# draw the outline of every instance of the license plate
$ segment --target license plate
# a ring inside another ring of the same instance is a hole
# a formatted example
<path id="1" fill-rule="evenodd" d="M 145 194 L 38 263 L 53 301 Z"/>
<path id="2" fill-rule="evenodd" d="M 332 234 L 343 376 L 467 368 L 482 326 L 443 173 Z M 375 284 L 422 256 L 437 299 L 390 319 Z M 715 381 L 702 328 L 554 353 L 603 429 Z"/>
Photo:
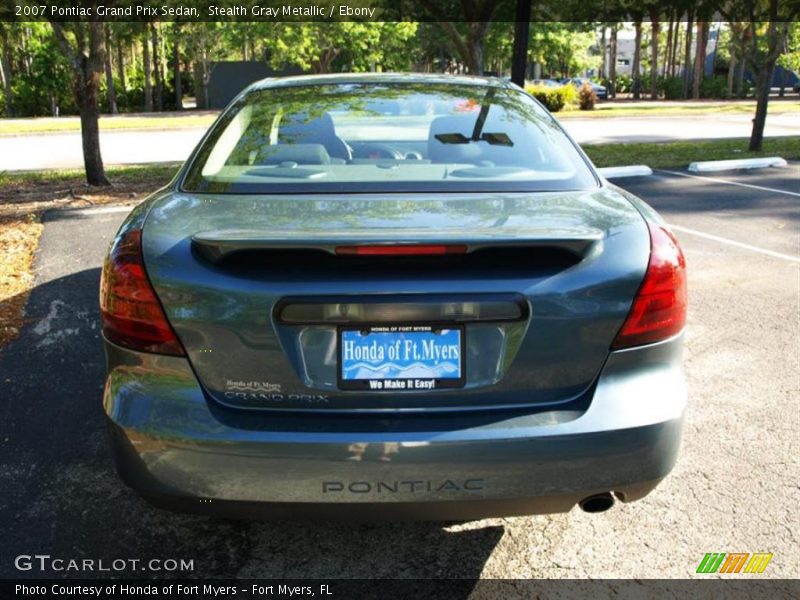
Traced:
<path id="1" fill-rule="evenodd" d="M 339 333 L 339 360 L 338 381 L 340 389 L 386 391 L 426 391 L 444 388 L 462 387 L 465 381 L 464 366 L 464 328 L 450 326 L 443 328 L 424 325 L 392 325 L 355 328 L 340 328 Z"/>

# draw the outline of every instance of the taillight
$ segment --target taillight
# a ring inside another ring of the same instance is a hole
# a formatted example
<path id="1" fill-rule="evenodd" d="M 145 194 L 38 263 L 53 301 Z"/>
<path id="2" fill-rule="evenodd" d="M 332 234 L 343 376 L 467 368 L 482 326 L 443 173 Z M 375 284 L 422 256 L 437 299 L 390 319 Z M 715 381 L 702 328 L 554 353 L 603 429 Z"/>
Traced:
<path id="1" fill-rule="evenodd" d="M 685 259 L 681 249 L 673 234 L 661 226 L 648 223 L 651 241 L 651 251 L 647 271 L 624 324 L 612 344 L 612 349 L 617 349 L 653 343 L 675 335 L 683 329 L 686 320 L 687 300 L 687 291 Z"/>
<path id="2" fill-rule="evenodd" d="M 141 244 L 141 229 L 133 229 L 122 236 L 113 246 L 103 266 L 100 290 L 100 305 L 103 333 L 108 340 L 118 345 L 136 350 L 171 355 L 185 355 L 184 351 L 169 323 L 145 273 Z"/>

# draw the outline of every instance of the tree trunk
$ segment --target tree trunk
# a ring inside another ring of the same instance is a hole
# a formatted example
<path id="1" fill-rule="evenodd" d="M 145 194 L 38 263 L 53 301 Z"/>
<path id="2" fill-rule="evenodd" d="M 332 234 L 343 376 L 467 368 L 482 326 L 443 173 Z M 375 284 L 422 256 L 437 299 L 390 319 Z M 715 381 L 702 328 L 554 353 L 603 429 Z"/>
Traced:
<path id="1" fill-rule="evenodd" d="M 651 14 L 651 68 L 650 73 L 651 81 L 650 94 L 652 100 L 658 98 L 658 49 L 660 28 L 660 24 L 658 20 L 658 10 L 654 10 Z"/>
<path id="2" fill-rule="evenodd" d="M 175 99 L 177 110 L 183 110 L 182 97 L 182 83 L 181 74 L 180 51 L 178 38 L 177 35 L 174 42 L 172 59 L 173 67 L 173 78 L 175 94 Z"/>
<path id="3" fill-rule="evenodd" d="M 208 71 L 207 63 L 202 58 L 194 64 L 194 76 L 195 86 L 196 108 L 200 109 L 204 109 L 208 108 L 208 95 L 207 91 Z"/>
<path id="4" fill-rule="evenodd" d="M 339 49 L 330 47 L 321 53 L 319 59 L 313 66 L 314 73 L 321 74 L 329 73 L 332 63 L 341 52 Z"/>
<path id="5" fill-rule="evenodd" d="M 113 69 L 111 59 L 111 54 L 110 50 L 111 46 L 111 38 L 110 29 L 107 25 L 104 27 L 105 33 L 105 43 L 107 51 L 105 53 L 105 60 L 104 62 L 107 92 L 107 96 L 109 107 L 109 112 L 112 114 L 118 114 L 118 109 L 116 99 L 116 94 L 113 76 Z"/>
<path id="6" fill-rule="evenodd" d="M 641 60 L 642 24 L 640 17 L 634 22 L 635 34 L 634 53 L 632 69 L 632 85 L 633 99 L 638 100 L 641 98 L 641 70 L 640 66 Z"/>
<path id="7" fill-rule="evenodd" d="M 22 27 L 18 41 L 21 47 L 17 49 L 20 55 L 20 63 L 22 67 L 19 71 L 23 71 L 29 78 L 31 75 L 31 71 L 32 53 L 29 48 L 30 39 L 31 35 L 29 27 Z"/>
<path id="8" fill-rule="evenodd" d="M 479 76 L 483 75 L 484 67 L 483 39 L 488 23 L 469 23 L 469 32 L 467 38 L 467 43 L 469 51 L 469 65 L 470 74 Z"/>
<path id="9" fill-rule="evenodd" d="M 696 46 L 694 70 L 693 91 L 692 95 L 693 99 L 700 99 L 700 89 L 704 76 L 705 71 L 706 53 L 709 27 L 709 23 L 704 21 L 698 21 L 697 26 Z"/>
<path id="10" fill-rule="evenodd" d="M 676 10 L 675 15 L 676 20 L 674 24 L 674 31 L 672 41 L 672 46 L 670 52 L 670 58 L 668 66 L 668 75 L 672 78 L 675 74 L 676 64 L 678 60 L 677 57 L 677 49 L 679 46 L 679 41 L 681 33 L 680 11 Z"/>
<path id="11" fill-rule="evenodd" d="M 6 80 L 5 73 L 3 67 L 3 62 L 0 58 L 0 87 L 2 87 L 5 91 L 5 84 Z"/>
<path id="12" fill-rule="evenodd" d="M 91 185 L 100 186 L 109 185 L 109 181 L 105 176 L 99 141 L 99 112 L 97 103 L 98 97 L 98 90 L 96 85 L 86 85 L 82 100 L 79 105 L 84 163 L 87 181 Z"/>
<path id="13" fill-rule="evenodd" d="M 11 51 L 9 46 L 7 34 L 4 24 L 0 23 L 0 44 L 2 44 L 2 55 L 0 55 L 0 65 L 3 75 L 3 82 L 5 106 L 5 112 L 7 117 L 11 117 L 15 116 L 11 85 Z"/>
<path id="14" fill-rule="evenodd" d="M 736 57 L 735 53 L 731 47 L 727 78 L 727 85 L 726 98 L 733 98 L 733 90 L 735 75 Z"/>
<path id="15" fill-rule="evenodd" d="M 669 68 L 671 59 L 672 47 L 672 41 L 674 33 L 674 22 L 672 18 L 672 13 L 670 10 L 669 15 L 667 38 L 665 48 L 665 56 L 663 61 L 662 76 L 666 78 L 669 74 Z"/>
<path id="16" fill-rule="evenodd" d="M 611 28 L 610 36 L 609 61 L 608 77 L 610 85 L 609 96 L 612 98 L 616 98 L 616 74 L 617 52 L 617 29 L 616 25 Z"/>
<path id="17" fill-rule="evenodd" d="M 155 78 L 155 96 L 154 100 L 156 112 L 163 112 L 163 74 L 160 53 L 160 44 L 158 30 L 158 22 L 153 22 L 151 31 L 152 37 L 152 53 L 153 67 Z"/>
<path id="18" fill-rule="evenodd" d="M 598 75 L 601 80 L 606 77 L 607 63 L 606 36 L 606 30 L 607 28 L 603 25 L 601 35 L 601 62 Z"/>
<path id="19" fill-rule="evenodd" d="M 753 47 L 748 56 L 748 61 L 756 75 L 757 91 L 756 90 L 757 105 L 749 147 L 750 151 L 758 151 L 762 150 L 763 134 L 766 121 L 769 99 L 776 63 L 786 45 L 790 21 L 777 22 L 778 0 L 771 0 L 769 7 L 770 20 L 767 31 L 767 49 L 765 53 L 760 52 L 756 40 L 755 24 L 751 22 L 749 26 L 752 32 L 751 42 Z"/>
<path id="20" fill-rule="evenodd" d="M 763 135 L 767 114 L 769 97 L 775 62 L 773 61 L 771 65 L 766 65 L 758 74 L 756 82 L 757 90 L 756 94 L 757 104 L 749 146 L 749 151 L 761 151 L 763 142 Z"/>
<path id="21" fill-rule="evenodd" d="M 144 82 L 144 108 L 145 112 L 153 112 L 153 98 L 151 78 L 150 45 L 149 47 L 149 24 L 144 22 L 143 49 L 143 60 Z"/>
<path id="22" fill-rule="evenodd" d="M 116 62 L 117 74 L 121 91 L 125 92 L 126 88 L 125 71 L 124 49 L 124 45 L 119 39 L 116 45 L 116 55 L 117 53 Z M 109 47 L 108 51 L 110 51 Z"/>
<path id="23" fill-rule="evenodd" d="M 472 7 L 476 12 L 469 11 L 468 19 L 465 23 L 467 30 L 466 36 L 463 36 L 451 21 L 443 20 L 437 22 L 450 40 L 461 61 L 473 75 L 483 75 L 483 40 L 492 14 L 495 8 L 493 2 L 478 3 Z M 442 13 L 435 7 L 436 3 L 430 3 L 429 10 L 436 16 L 441 17 Z M 480 13 L 481 17 L 470 18 L 470 15 Z"/>
<path id="24" fill-rule="evenodd" d="M 746 63 L 744 59 L 739 60 L 738 70 L 736 84 L 736 93 L 737 97 L 741 99 L 745 97 L 745 92 L 744 79 Z"/>
<path id="25" fill-rule="evenodd" d="M 91 21 L 71 24 L 75 33 L 75 45 L 67 39 L 63 23 L 51 22 L 54 34 L 59 45 L 66 56 L 72 68 L 73 88 L 80 115 L 82 144 L 85 170 L 87 182 L 91 185 L 101 186 L 110 185 L 106 177 L 100 149 L 99 134 L 99 119 L 98 100 L 101 76 L 105 60 L 105 40 L 102 21 Z"/>
<path id="26" fill-rule="evenodd" d="M 692 52 L 691 54 L 693 26 L 692 28 L 693 11 L 690 9 L 687 15 L 687 28 L 685 42 L 684 78 L 684 82 L 682 98 L 688 98 L 692 80 L 693 69 Z"/>

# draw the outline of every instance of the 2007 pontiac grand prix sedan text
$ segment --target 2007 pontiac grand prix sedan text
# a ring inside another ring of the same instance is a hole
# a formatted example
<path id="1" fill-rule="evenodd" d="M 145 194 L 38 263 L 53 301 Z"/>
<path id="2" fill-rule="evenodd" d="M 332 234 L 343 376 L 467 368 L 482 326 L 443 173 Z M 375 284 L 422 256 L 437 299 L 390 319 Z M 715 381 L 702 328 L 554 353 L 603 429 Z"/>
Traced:
<path id="1" fill-rule="evenodd" d="M 587 511 L 605 511 L 616 498 L 628 502 L 644 497 L 667 475 L 676 461 L 686 400 L 680 361 L 686 306 L 685 260 L 675 238 L 651 207 L 605 181 L 544 108 L 512 83 L 484 78 L 370 74 L 272 79 L 252 85 L 221 115 L 172 183 L 135 208 L 117 233 L 104 264 L 100 300 L 107 361 L 104 406 L 111 424 L 114 452 L 121 477 L 155 505 L 231 516 L 450 519 L 566 511 L 578 504 Z"/>

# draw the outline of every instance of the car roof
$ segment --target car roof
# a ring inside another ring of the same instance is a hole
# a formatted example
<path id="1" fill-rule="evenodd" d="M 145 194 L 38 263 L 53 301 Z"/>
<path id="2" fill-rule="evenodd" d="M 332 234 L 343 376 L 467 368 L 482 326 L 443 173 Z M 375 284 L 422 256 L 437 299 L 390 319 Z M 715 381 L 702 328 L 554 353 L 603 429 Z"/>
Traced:
<path id="1" fill-rule="evenodd" d="M 263 79 L 254 83 L 247 88 L 247 92 L 258 90 L 319 85 L 363 84 L 369 83 L 386 84 L 403 84 L 422 83 L 451 84 L 481 87 L 487 87 L 518 88 L 515 84 L 505 79 L 497 77 L 486 77 L 433 73 L 342 73 L 340 74 L 308 75 L 269 78 Z"/>

